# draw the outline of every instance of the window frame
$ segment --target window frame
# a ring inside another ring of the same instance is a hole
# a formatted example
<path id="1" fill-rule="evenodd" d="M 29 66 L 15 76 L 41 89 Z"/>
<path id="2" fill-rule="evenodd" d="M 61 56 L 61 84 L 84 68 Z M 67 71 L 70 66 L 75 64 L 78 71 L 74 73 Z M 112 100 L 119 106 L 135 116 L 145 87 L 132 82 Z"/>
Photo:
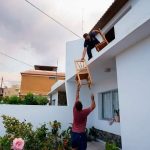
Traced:
<path id="1" fill-rule="evenodd" d="M 119 108 L 119 100 L 118 89 L 111 89 L 113 90 L 106 91 L 99 93 L 99 98 L 98 99 L 99 103 L 99 107 L 98 114 L 100 120 L 112 120 L 110 119 L 114 118 L 115 113 L 114 112 L 115 108 L 114 107 L 114 94 L 113 93 L 117 92 L 118 100 L 118 110 Z M 111 98 L 112 96 L 112 107 L 111 105 L 112 109 L 112 118 L 105 118 L 104 115 L 104 101 L 103 103 L 104 99 L 103 96 L 104 98 L 104 94 L 109 93 L 111 92 L 112 94 Z"/>

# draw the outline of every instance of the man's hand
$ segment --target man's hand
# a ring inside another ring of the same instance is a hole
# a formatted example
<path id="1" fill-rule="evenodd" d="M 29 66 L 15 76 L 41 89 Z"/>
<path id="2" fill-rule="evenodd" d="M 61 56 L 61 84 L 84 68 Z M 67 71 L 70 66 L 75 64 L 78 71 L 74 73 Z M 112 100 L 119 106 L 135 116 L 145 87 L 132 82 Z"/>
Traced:
<path id="1" fill-rule="evenodd" d="M 81 60 L 82 61 L 85 59 L 82 57 Z"/>
<path id="2" fill-rule="evenodd" d="M 94 110 L 96 106 L 94 98 L 94 95 L 92 93 L 91 98 L 91 104 L 90 108 L 91 106 L 91 110 Z"/>
<path id="3" fill-rule="evenodd" d="M 76 97 L 76 101 L 79 101 L 79 96 L 80 88 L 80 84 L 77 85 Z"/>
<path id="4" fill-rule="evenodd" d="M 77 87 L 77 91 L 80 91 L 80 84 L 78 82 Z"/>
<path id="5" fill-rule="evenodd" d="M 82 56 L 81 60 L 84 60 L 87 50 L 86 46 L 83 50 Z"/>
<path id="6" fill-rule="evenodd" d="M 100 31 L 101 30 L 93 30 L 91 31 L 97 34 L 101 34 Z"/>
<path id="7" fill-rule="evenodd" d="M 92 93 L 91 98 L 91 100 L 94 100 L 94 95 Z"/>
<path id="8" fill-rule="evenodd" d="M 103 35 L 102 31 L 100 29 L 99 31 L 100 35 Z"/>

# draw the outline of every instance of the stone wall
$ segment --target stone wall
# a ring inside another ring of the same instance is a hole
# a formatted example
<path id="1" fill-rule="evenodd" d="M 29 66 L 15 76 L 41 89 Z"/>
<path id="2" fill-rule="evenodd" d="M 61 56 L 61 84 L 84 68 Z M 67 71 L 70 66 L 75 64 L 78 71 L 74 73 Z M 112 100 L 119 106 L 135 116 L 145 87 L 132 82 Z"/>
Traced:
<path id="1" fill-rule="evenodd" d="M 121 137 L 121 136 L 110 133 L 105 131 L 99 130 L 97 128 L 98 135 L 99 137 L 97 138 L 105 142 L 110 141 L 114 141 L 117 145 L 117 147 L 122 148 Z"/>

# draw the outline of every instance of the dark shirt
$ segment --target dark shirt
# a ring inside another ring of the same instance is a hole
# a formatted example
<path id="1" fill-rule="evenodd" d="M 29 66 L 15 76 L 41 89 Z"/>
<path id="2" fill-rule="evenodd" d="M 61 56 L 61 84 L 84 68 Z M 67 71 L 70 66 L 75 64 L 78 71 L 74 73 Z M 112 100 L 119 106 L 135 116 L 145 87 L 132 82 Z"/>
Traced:
<path id="1" fill-rule="evenodd" d="M 84 48 L 89 48 L 87 47 L 94 48 L 96 44 L 101 43 L 97 40 L 96 35 L 96 33 L 94 32 L 92 32 L 89 34 L 90 38 L 89 40 L 85 40 L 84 44 Z"/>

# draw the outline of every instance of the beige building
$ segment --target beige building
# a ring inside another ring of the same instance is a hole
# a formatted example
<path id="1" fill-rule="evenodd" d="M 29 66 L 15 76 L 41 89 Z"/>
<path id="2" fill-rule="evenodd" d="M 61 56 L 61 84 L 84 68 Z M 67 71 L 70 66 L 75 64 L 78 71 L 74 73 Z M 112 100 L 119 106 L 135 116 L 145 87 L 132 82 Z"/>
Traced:
<path id="1" fill-rule="evenodd" d="M 3 97 L 8 96 L 18 95 L 17 96 L 19 95 L 20 86 L 18 85 L 13 85 L 9 88 L 7 87 L 3 88 Z"/>
<path id="2" fill-rule="evenodd" d="M 35 66 L 35 70 L 31 70 L 27 71 L 21 73 L 21 83 L 20 92 L 20 96 L 23 96 L 30 92 L 34 94 L 35 95 L 40 95 L 47 96 L 50 90 L 51 90 L 51 86 L 58 80 L 64 80 L 65 78 L 65 74 L 63 73 L 57 73 L 56 71 L 52 71 L 58 68 L 54 67 L 46 66 Z"/>

